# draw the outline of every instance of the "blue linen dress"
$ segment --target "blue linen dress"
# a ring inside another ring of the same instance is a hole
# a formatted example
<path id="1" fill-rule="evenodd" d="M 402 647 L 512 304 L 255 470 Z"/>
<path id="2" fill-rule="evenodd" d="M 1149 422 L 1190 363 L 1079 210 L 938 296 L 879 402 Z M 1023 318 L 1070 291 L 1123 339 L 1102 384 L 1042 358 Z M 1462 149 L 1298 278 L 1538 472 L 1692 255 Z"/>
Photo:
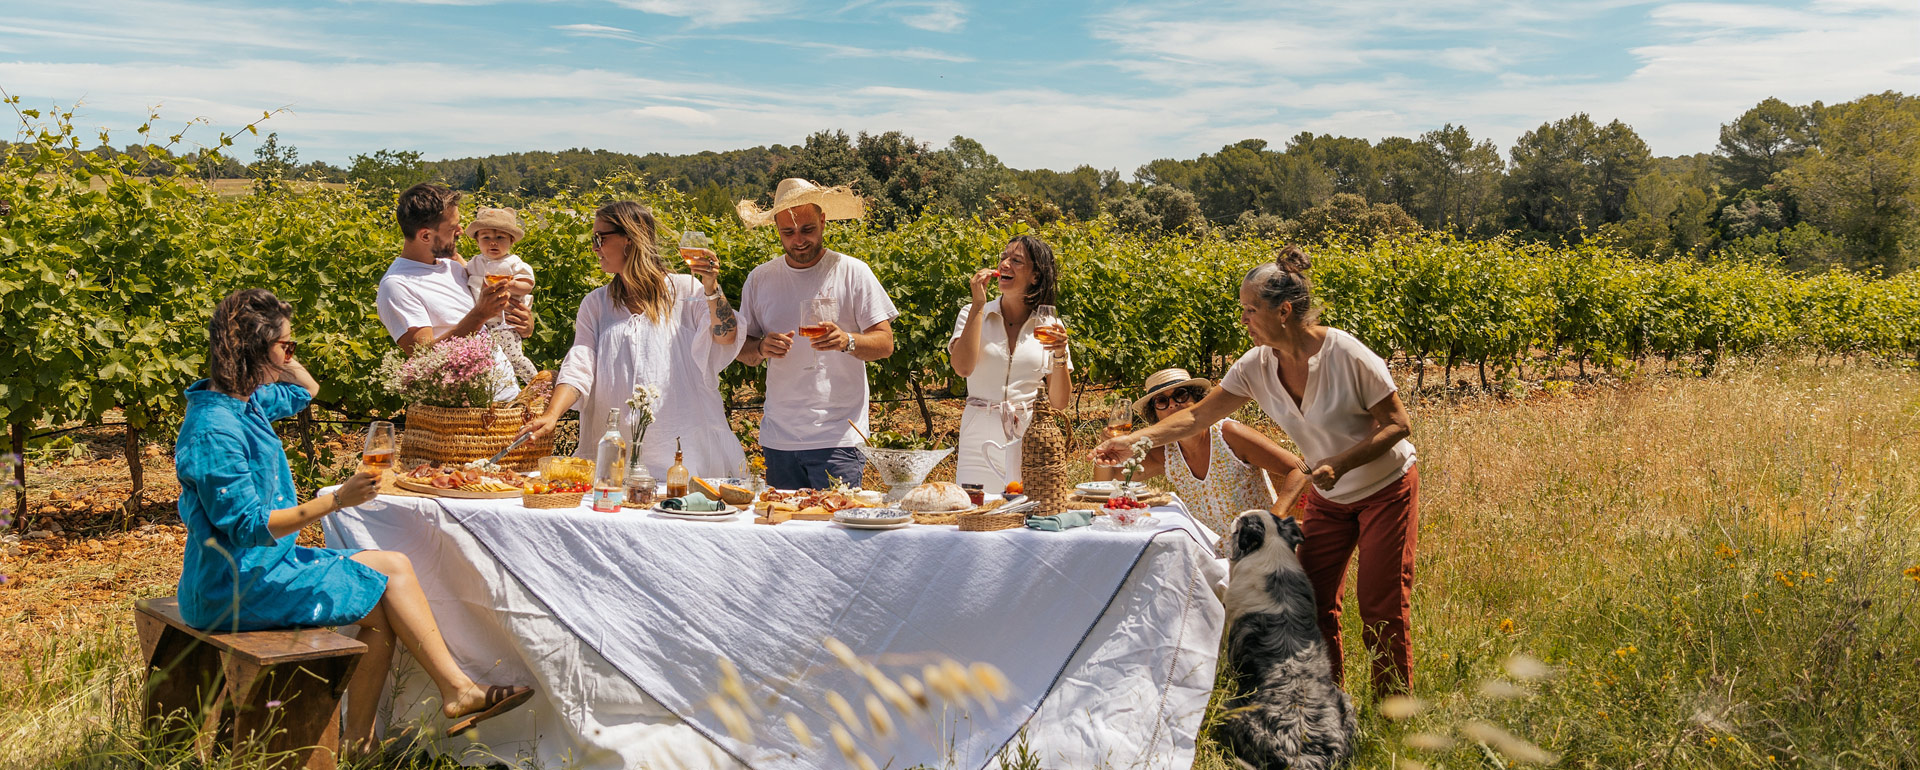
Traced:
<path id="1" fill-rule="evenodd" d="M 268 529 L 269 512 L 298 504 L 284 448 L 270 422 L 297 414 L 312 400 L 304 388 L 286 382 L 263 385 L 246 401 L 212 390 L 207 379 L 186 389 L 187 410 L 176 444 L 176 469 L 181 491 L 177 508 L 188 533 L 178 597 L 183 620 L 197 628 L 222 631 L 348 625 L 362 618 L 375 607 L 386 587 L 386 575 L 348 558 L 355 550 L 307 548 L 295 545 L 296 532 L 276 540 Z"/>

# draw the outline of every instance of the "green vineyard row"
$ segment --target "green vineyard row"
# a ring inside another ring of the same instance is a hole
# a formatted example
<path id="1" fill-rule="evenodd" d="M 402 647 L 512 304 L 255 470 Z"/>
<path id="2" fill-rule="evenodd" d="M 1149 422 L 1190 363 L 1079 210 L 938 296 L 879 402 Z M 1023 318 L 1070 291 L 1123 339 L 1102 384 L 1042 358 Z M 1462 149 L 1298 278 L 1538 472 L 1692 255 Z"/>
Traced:
<path id="1" fill-rule="evenodd" d="M 324 385 L 319 402 L 350 415 L 390 414 L 402 406 L 375 389 L 373 372 L 392 345 L 375 315 L 375 285 L 400 248 L 389 194 L 269 185 L 249 195 L 224 197 L 178 177 L 139 179 L 129 161 L 88 155 L 68 131 L 48 130 L 7 158 L 0 180 L 0 336 L 0 419 L 19 429 L 41 422 L 98 421 L 107 410 L 122 409 L 135 430 L 164 429 L 180 417 L 182 389 L 204 374 L 206 317 L 220 297 L 238 288 L 265 286 L 294 305 L 302 358 Z M 1716 358 L 1770 348 L 1879 357 L 1904 362 L 1920 358 L 1920 276 L 1878 281 L 1845 272 L 1804 277 L 1754 265 L 1640 261 L 1601 245 L 1555 248 L 1504 239 L 1464 241 L 1429 233 L 1370 244 L 1326 246 L 1312 253 L 1325 322 L 1353 333 L 1380 353 L 1501 368 L 1537 361 L 1618 364 L 1651 356 Z M 1073 333 L 1078 380 L 1125 386 L 1157 368 L 1178 365 L 1213 376 L 1250 344 L 1238 323 L 1237 281 L 1280 245 L 1262 240 L 1136 236 L 1103 220 L 1037 228 L 1060 256 L 1060 309 Z M 827 245 L 869 261 L 899 308 L 896 354 L 871 366 L 877 397 L 950 394 L 963 386 L 946 361 L 945 346 L 971 271 L 991 264 L 1008 238 L 1030 228 L 1017 222 L 928 217 L 886 230 L 853 223 L 832 226 Z M 573 314 L 582 296 L 605 280 L 589 247 L 591 211 L 603 201 L 633 196 L 650 202 L 668 233 L 697 228 L 712 235 L 724 264 L 722 283 L 735 299 L 748 270 L 779 253 L 773 232 L 696 214 L 684 195 L 615 177 L 593 188 L 530 203 L 520 211 L 529 235 L 515 247 L 540 276 L 533 304 L 540 324 L 525 349 L 537 364 L 556 367 L 571 342 Z M 722 376 L 729 394 L 754 384 L 762 370 L 733 365 Z"/>

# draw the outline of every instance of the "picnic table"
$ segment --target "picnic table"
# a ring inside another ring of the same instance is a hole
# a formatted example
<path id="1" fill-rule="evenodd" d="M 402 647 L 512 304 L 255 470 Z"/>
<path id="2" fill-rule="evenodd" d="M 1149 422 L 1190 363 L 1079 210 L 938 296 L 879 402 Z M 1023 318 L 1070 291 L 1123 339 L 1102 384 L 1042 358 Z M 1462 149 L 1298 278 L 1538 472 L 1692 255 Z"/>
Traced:
<path id="1" fill-rule="evenodd" d="M 864 724 L 851 731 L 859 749 L 881 766 L 985 767 L 1004 747 L 1021 741 L 1048 766 L 1191 767 L 1196 734 L 1213 684 L 1224 611 L 1212 587 L 1225 575 L 1210 531 L 1187 515 L 1178 500 L 1152 510 L 1157 523 L 1134 529 L 960 531 L 952 525 L 857 531 L 826 522 L 752 523 L 751 513 L 720 521 L 685 521 L 634 510 L 528 509 L 517 501 L 384 496 L 323 520 L 329 547 L 392 549 L 410 557 L 452 653 L 477 681 L 538 687 L 535 701 L 431 750 L 471 764 L 534 764 L 587 768 L 744 766 L 767 770 L 848 765 L 828 735 L 837 717 L 827 693 L 839 692 L 861 716 L 870 685 L 822 646 L 835 637 L 890 678 L 916 676 L 943 659 L 994 665 L 1011 685 L 1005 700 L 959 706 L 936 698 L 917 718 L 893 713 L 895 728 L 884 736 Z M 434 689 L 403 652 L 383 712 L 388 730 L 409 723 L 440 724 Z M 762 713 L 749 722 L 750 737 L 728 729 L 710 702 L 719 691 L 721 657 L 733 662 Z M 787 713 L 801 719 L 813 739 L 810 746 L 787 728 Z"/>

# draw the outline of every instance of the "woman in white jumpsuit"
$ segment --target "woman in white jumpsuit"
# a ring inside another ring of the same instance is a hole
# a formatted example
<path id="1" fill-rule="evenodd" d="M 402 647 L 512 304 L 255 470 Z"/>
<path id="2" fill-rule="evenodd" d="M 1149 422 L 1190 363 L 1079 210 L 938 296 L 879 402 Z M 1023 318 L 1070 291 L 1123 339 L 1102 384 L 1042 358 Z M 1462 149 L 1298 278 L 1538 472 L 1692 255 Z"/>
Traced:
<path id="1" fill-rule="evenodd" d="M 1020 439 L 1030 421 L 1036 396 L 1044 378 L 1052 409 L 1065 409 L 1072 398 L 1071 363 L 1064 326 L 1053 324 L 1058 342 L 1044 343 L 1035 336 L 1034 310 L 1041 305 L 1054 305 L 1058 270 L 1051 247 L 1037 237 L 1023 234 L 1009 241 L 996 267 L 979 270 L 970 280 L 971 300 L 956 318 L 948 350 L 956 372 L 967 379 L 967 403 L 961 419 L 956 476 L 960 484 L 980 484 L 988 493 L 996 493 L 1020 476 Z M 1001 296 L 989 299 L 989 285 L 995 286 Z"/>
<path id="2" fill-rule="evenodd" d="M 638 203 L 623 201 L 606 205 L 596 212 L 593 241 L 603 269 L 614 276 L 608 285 L 593 290 L 582 301 L 576 318 L 574 343 L 560 368 L 553 397 L 544 415 L 528 424 L 522 432 L 545 433 L 569 407 L 580 409 L 580 443 L 575 455 L 592 459 L 610 410 L 619 409 L 622 435 L 630 436 L 634 417 L 625 405 L 637 384 L 659 387 L 661 396 L 639 452 L 656 477 L 663 477 L 673 461 L 676 439 L 685 452 L 684 463 L 694 476 L 712 478 L 736 475 L 744 465 L 745 455 L 726 418 L 718 385 L 718 373 L 734 360 L 743 342 L 733 309 L 717 284 L 718 261 L 711 255 L 688 262 L 695 275 L 669 274 L 655 247 L 655 222 L 650 211 Z"/>

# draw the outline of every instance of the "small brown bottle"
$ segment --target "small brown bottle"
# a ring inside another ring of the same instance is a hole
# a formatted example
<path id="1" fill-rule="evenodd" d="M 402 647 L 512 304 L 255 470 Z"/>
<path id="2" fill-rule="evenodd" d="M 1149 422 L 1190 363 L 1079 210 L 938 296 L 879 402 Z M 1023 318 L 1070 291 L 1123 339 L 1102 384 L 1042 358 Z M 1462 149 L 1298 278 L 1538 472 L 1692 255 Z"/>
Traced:
<path id="1" fill-rule="evenodd" d="M 683 463 L 683 454 L 681 449 L 680 440 L 676 437 L 676 450 L 674 463 L 668 471 L 666 478 L 666 493 L 668 497 L 683 497 L 690 493 L 691 475 Z"/>

